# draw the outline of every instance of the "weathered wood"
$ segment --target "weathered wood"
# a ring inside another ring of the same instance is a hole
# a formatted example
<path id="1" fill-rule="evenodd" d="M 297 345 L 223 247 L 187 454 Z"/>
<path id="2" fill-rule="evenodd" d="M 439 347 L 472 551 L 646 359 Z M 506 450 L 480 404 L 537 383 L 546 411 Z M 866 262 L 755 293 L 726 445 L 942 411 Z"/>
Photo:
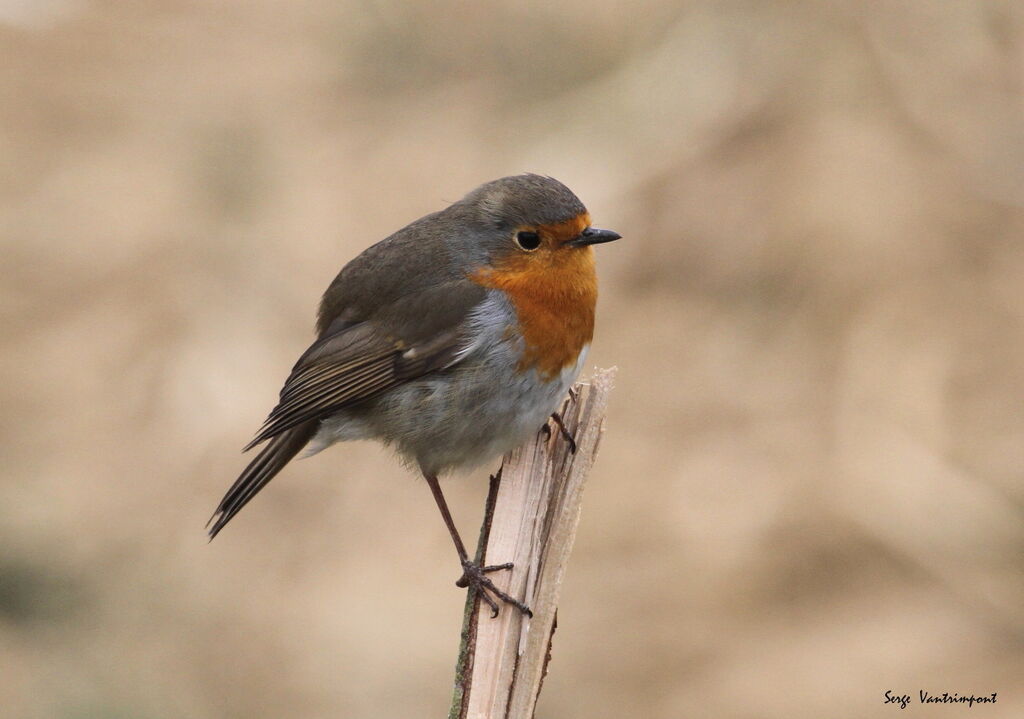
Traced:
<path id="1" fill-rule="evenodd" d="M 561 587 L 578 524 L 584 484 L 599 447 L 607 401 L 615 369 L 597 371 L 588 383 L 577 383 L 560 410 L 564 425 L 575 439 L 578 450 L 574 453 L 553 422 L 547 437 L 542 434 L 505 456 L 497 480 L 493 478 L 476 558 L 491 565 L 512 561 L 515 569 L 489 575 L 497 587 L 526 602 L 534 612 L 531 620 L 507 605 L 492 620 L 490 610 L 472 591 L 468 597 L 456 674 L 456 687 L 449 719 L 532 719 L 547 666 Z"/>

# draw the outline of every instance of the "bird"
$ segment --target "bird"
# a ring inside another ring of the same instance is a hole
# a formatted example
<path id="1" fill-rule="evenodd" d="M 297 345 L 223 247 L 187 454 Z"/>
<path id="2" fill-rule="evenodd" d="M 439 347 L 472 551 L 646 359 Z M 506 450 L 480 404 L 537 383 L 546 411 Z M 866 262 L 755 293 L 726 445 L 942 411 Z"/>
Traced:
<path id="1" fill-rule="evenodd" d="M 463 572 L 456 586 L 475 587 L 497 617 L 499 601 L 529 615 L 529 607 L 496 587 L 487 574 L 512 567 L 511 563 L 485 566 L 470 559 L 441 491 L 439 475 L 471 468 L 505 454 L 544 427 L 582 368 L 594 331 L 597 285 L 593 246 L 622 238 L 617 232 L 592 227 L 587 208 L 568 187 L 551 177 L 523 173 L 486 182 L 445 208 L 422 217 L 366 249 L 343 267 L 320 300 L 315 340 L 298 359 L 281 390 L 278 402 L 245 450 L 264 445 L 225 494 L 207 525 L 211 541 L 248 502 L 300 452 L 309 457 L 338 442 L 371 438 L 393 448 L 406 463 L 423 474 L 454 543 Z"/>

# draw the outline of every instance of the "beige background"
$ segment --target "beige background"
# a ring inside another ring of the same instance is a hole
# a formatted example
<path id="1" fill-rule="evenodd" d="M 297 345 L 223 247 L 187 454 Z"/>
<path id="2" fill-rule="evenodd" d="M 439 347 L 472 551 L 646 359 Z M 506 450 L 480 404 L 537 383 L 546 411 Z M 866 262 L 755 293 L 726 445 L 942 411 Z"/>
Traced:
<path id="1" fill-rule="evenodd" d="M 430 2 L 0 1 L 0 283 L 3 461 L 0 512 L 0 715 L 22 719 L 442 717 L 449 698 L 462 603 L 453 551 L 425 486 L 374 444 L 344 446 L 290 467 L 210 546 L 202 525 L 245 461 L 238 452 L 270 408 L 290 365 L 310 340 L 315 303 L 340 266 L 370 243 L 491 178 L 528 170 L 557 176 L 582 196 L 597 224 L 619 230 L 627 239 L 598 249 L 602 291 L 592 364 L 620 367 L 602 456 L 591 479 L 539 718 L 860 719 L 898 714 L 883 692 L 998 693 L 998 704 L 969 710 L 983 719 L 1024 717 L 1024 42 L 1024 6 L 1017 2 L 759 1 L 493 3 Z M 475 534 L 486 486 L 486 470 L 446 484 L 463 533 Z M 905 716 L 966 716 L 966 707 L 912 707 Z"/>

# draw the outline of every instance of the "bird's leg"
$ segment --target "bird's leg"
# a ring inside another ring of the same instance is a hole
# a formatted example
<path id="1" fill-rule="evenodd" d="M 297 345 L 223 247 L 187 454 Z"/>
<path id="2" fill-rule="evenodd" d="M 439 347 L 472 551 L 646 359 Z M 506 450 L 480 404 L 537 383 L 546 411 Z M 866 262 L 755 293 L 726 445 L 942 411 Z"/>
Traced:
<path id="1" fill-rule="evenodd" d="M 486 573 L 514 568 L 511 562 L 495 565 L 483 565 L 475 562 L 470 559 L 449 511 L 436 475 L 423 472 L 424 476 L 430 488 L 457 550 L 464 573 L 455 584 L 460 587 L 475 587 L 483 600 L 492 609 L 492 617 L 497 617 L 499 609 L 496 598 L 507 604 L 514 606 L 525 615 L 532 617 L 532 613 L 527 605 L 497 588 L 486 575 Z"/>
<path id="2" fill-rule="evenodd" d="M 577 450 L 577 446 L 573 435 L 568 431 L 563 422 L 561 415 L 556 411 L 551 414 L 551 418 L 555 423 L 559 429 L 561 435 L 568 442 L 571 454 L 575 454 Z M 550 433 L 550 429 L 548 429 L 548 433 Z"/>
<path id="3" fill-rule="evenodd" d="M 556 411 L 549 416 L 555 423 L 559 429 L 561 435 L 569 444 L 571 453 L 575 454 L 577 450 L 575 439 L 565 426 L 560 413 Z M 541 432 L 543 432 L 545 437 L 545 441 L 549 440 L 551 436 L 551 429 L 549 424 L 545 423 L 541 428 Z M 578 395 L 571 386 L 567 390 L 569 399 L 572 403 L 578 401 Z"/>

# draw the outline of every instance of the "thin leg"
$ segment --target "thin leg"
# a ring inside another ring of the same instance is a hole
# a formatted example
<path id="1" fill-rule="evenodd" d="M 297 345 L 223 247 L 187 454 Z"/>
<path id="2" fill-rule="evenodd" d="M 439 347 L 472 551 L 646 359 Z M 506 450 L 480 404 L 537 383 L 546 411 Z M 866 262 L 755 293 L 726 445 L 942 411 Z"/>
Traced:
<path id="1" fill-rule="evenodd" d="M 492 610 L 492 617 L 497 617 L 499 610 L 497 603 L 488 593 L 489 592 L 506 604 L 511 604 L 528 616 L 532 617 L 532 613 L 528 606 L 499 589 L 485 575 L 490 572 L 514 568 L 512 563 L 483 566 L 470 560 L 462 540 L 452 518 L 436 476 L 423 472 L 425 477 L 454 543 L 463 569 L 463 574 L 457 582 L 455 586 L 463 587 L 476 586 L 480 596 Z"/>
<path id="2" fill-rule="evenodd" d="M 461 561 L 467 560 L 468 556 L 464 544 L 454 523 L 436 475 L 431 475 L 424 472 L 425 477 L 453 541 Z"/>
<path id="3" fill-rule="evenodd" d="M 574 438 L 564 425 L 562 418 L 558 412 L 552 412 L 551 417 L 559 429 L 561 435 L 569 444 L 571 453 L 575 454 L 577 450 L 577 446 Z"/>

